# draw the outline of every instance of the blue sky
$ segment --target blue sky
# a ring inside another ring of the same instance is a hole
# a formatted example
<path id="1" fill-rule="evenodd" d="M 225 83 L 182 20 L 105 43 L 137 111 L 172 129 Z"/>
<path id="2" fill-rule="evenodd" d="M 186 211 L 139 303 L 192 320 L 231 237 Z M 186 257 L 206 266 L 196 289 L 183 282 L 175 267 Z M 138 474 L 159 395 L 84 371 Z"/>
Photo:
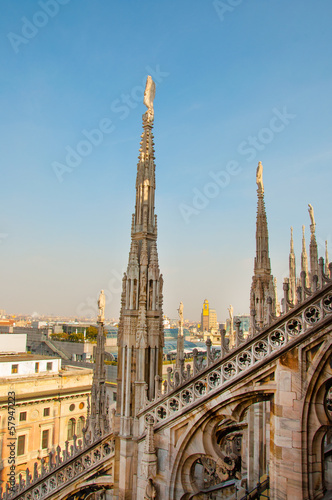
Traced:
<path id="1" fill-rule="evenodd" d="M 234 314 L 248 312 L 255 243 L 256 188 L 255 173 L 258 161 L 263 163 L 272 270 L 282 288 L 282 278 L 287 275 L 290 225 L 294 227 L 295 251 L 299 265 L 302 223 L 309 243 L 308 202 L 314 206 L 320 255 L 326 238 L 332 251 L 330 176 L 332 156 L 331 136 L 332 74 L 331 1 L 322 0 L 317 4 L 308 0 L 228 0 L 136 1 L 78 0 L 3 0 L 0 22 L 1 92 L 0 134 L 2 173 L 2 208 L 0 215 L 1 288 L 0 306 L 10 313 L 76 315 L 93 314 L 100 288 L 106 289 L 107 316 L 118 317 L 120 302 L 120 280 L 128 261 L 131 215 L 134 209 L 136 168 L 141 130 L 141 116 L 145 111 L 141 95 L 148 72 L 158 83 L 155 101 L 155 133 L 159 261 L 164 277 L 164 312 L 173 318 L 182 299 L 185 318 L 199 319 L 203 301 L 206 297 L 222 321 L 227 317 L 227 306 L 234 305 Z M 218 187 L 212 176 L 223 179 Z"/>

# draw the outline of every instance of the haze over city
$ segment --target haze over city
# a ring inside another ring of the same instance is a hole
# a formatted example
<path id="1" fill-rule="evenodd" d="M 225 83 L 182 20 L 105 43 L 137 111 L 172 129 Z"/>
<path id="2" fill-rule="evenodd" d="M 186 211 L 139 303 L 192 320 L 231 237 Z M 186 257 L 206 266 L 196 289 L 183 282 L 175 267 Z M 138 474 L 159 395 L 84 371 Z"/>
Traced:
<path id="1" fill-rule="evenodd" d="M 174 318 L 180 301 L 184 301 L 184 317 L 198 321 L 205 297 L 216 310 L 220 321 L 227 317 L 227 307 L 232 303 L 236 315 L 249 311 L 249 294 L 255 253 L 256 169 L 258 161 L 262 161 L 272 269 L 281 299 L 282 281 L 288 273 L 290 226 L 294 226 L 294 242 L 299 272 L 302 224 L 306 226 L 307 246 L 310 240 L 308 202 L 314 207 L 319 256 L 324 256 L 326 238 L 332 254 L 330 190 L 331 149 L 331 3 L 324 0 L 318 6 L 308 1 L 239 2 L 224 12 L 220 2 L 172 1 L 162 4 L 150 1 L 117 3 L 98 0 L 93 2 L 61 1 L 56 12 L 43 8 L 47 1 L 4 2 L 0 22 L 2 72 L 0 130 L 1 134 L 2 200 L 0 215 L 1 294 L 0 307 L 10 313 L 83 316 L 96 313 L 96 301 L 101 288 L 106 291 L 106 316 L 119 317 L 121 281 L 128 259 L 131 218 L 135 204 L 135 176 L 142 122 L 144 84 L 149 73 L 157 84 L 155 103 L 156 196 L 159 264 L 164 277 L 164 313 Z"/>

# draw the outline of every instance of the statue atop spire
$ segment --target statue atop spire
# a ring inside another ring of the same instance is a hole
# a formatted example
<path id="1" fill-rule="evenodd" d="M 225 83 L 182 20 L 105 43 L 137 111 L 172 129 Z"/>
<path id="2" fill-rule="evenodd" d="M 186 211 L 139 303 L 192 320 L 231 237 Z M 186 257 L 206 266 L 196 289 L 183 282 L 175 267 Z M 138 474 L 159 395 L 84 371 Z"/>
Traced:
<path id="1" fill-rule="evenodd" d="M 311 222 L 310 228 L 311 230 L 311 234 L 314 234 L 315 232 L 315 227 L 316 225 L 314 217 L 314 212 L 313 208 L 311 204 L 308 204 L 308 210 Z"/>
<path id="2" fill-rule="evenodd" d="M 144 98 L 143 102 L 144 104 L 148 109 L 144 116 L 146 116 L 146 120 L 149 122 L 153 122 L 154 116 L 154 112 L 153 103 L 155 96 L 155 92 L 156 88 L 155 83 L 150 75 L 148 75 L 144 94 Z"/>
<path id="3" fill-rule="evenodd" d="M 98 322 L 104 322 L 105 316 L 105 297 L 104 290 L 101 290 L 98 301 L 99 314 L 98 317 Z"/>
<path id="4" fill-rule="evenodd" d="M 263 176 L 263 166 L 261 162 L 259 162 L 258 165 L 256 172 L 256 182 L 258 189 L 259 192 L 264 193 Z"/>

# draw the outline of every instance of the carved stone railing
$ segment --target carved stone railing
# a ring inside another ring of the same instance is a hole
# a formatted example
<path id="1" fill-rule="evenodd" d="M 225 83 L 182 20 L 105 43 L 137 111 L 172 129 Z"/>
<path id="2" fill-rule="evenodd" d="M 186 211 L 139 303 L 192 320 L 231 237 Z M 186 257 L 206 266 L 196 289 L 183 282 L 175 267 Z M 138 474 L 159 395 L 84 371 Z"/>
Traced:
<path id="1" fill-rule="evenodd" d="M 171 393 L 176 389 L 206 370 L 207 367 L 222 359 L 228 354 L 235 351 L 238 347 L 247 343 L 248 339 L 244 337 L 241 328 L 241 321 L 237 318 L 234 323 L 235 328 L 234 335 L 234 345 L 230 347 L 228 338 L 226 338 L 226 330 L 221 330 L 221 342 L 220 349 L 216 349 L 213 345 L 209 337 L 206 342 L 206 350 L 205 354 L 199 353 L 197 349 L 193 349 L 193 361 L 192 368 L 189 363 L 185 368 L 185 359 L 180 360 L 180 367 L 174 373 L 172 367 L 167 367 L 167 378 L 161 388 L 161 378 L 157 375 L 155 378 L 155 393 L 160 400 L 167 394 Z M 308 289 L 305 285 L 306 279 L 306 273 L 301 271 L 301 280 L 302 286 L 297 286 L 297 296 L 296 303 L 292 303 L 289 298 L 289 284 L 286 278 L 283 286 L 284 292 L 283 305 L 284 303 L 284 309 L 280 316 L 276 317 L 272 312 L 272 298 L 268 296 L 267 301 L 269 324 L 265 326 L 264 331 L 269 326 L 284 317 L 290 310 L 298 307 L 319 290 L 332 283 L 332 263 L 329 264 L 329 276 L 324 274 L 324 261 L 321 257 L 319 260 L 319 275 L 312 276 L 312 287 Z M 257 338 L 262 331 L 256 324 L 255 317 L 255 311 L 252 310 L 253 330 L 249 336 L 251 338 Z M 146 396 L 146 402 L 149 400 Z"/>
<path id="2" fill-rule="evenodd" d="M 318 291 L 310 296 L 300 304 L 278 318 L 270 325 L 257 335 L 246 339 L 244 343 L 221 357 L 214 360 L 209 359 L 209 351 L 207 366 L 203 366 L 203 369 L 174 389 L 151 402 L 147 401 L 146 407 L 139 412 L 138 417 L 143 418 L 149 416 L 153 417 L 155 425 L 173 417 L 186 408 L 205 398 L 210 394 L 218 393 L 225 385 L 236 379 L 263 360 L 267 362 L 273 357 L 278 355 L 278 351 L 283 350 L 286 345 L 295 343 L 305 336 L 313 328 L 325 322 L 327 317 L 332 318 L 332 284 L 327 284 Z"/>
<path id="3" fill-rule="evenodd" d="M 0 488 L 0 500 L 40 500 L 49 498 L 63 488 L 68 486 L 72 482 L 76 482 L 97 467 L 108 461 L 114 456 L 115 450 L 115 445 L 113 435 L 104 437 L 82 449 L 82 443 L 78 446 L 71 446 L 71 451 L 68 450 L 68 444 L 62 454 L 59 445 L 56 453 L 50 452 L 47 464 L 43 458 L 41 461 L 41 469 L 38 473 L 38 462 L 35 463 L 33 478 L 27 468 L 24 480 L 20 473 L 18 485 L 17 483 L 14 491 L 10 490 L 7 484 L 5 493 Z"/>

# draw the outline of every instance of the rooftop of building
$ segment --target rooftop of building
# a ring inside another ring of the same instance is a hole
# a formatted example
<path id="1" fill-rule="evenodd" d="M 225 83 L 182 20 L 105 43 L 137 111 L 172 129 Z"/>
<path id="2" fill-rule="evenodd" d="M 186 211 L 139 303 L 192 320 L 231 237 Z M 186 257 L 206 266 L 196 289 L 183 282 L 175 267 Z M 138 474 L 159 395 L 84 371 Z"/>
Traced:
<path id="1" fill-rule="evenodd" d="M 59 357 L 55 357 L 43 355 L 33 354 L 31 354 L 24 352 L 20 353 L 0 353 L 0 362 L 11 362 L 28 361 L 55 360 L 62 359 Z"/>

